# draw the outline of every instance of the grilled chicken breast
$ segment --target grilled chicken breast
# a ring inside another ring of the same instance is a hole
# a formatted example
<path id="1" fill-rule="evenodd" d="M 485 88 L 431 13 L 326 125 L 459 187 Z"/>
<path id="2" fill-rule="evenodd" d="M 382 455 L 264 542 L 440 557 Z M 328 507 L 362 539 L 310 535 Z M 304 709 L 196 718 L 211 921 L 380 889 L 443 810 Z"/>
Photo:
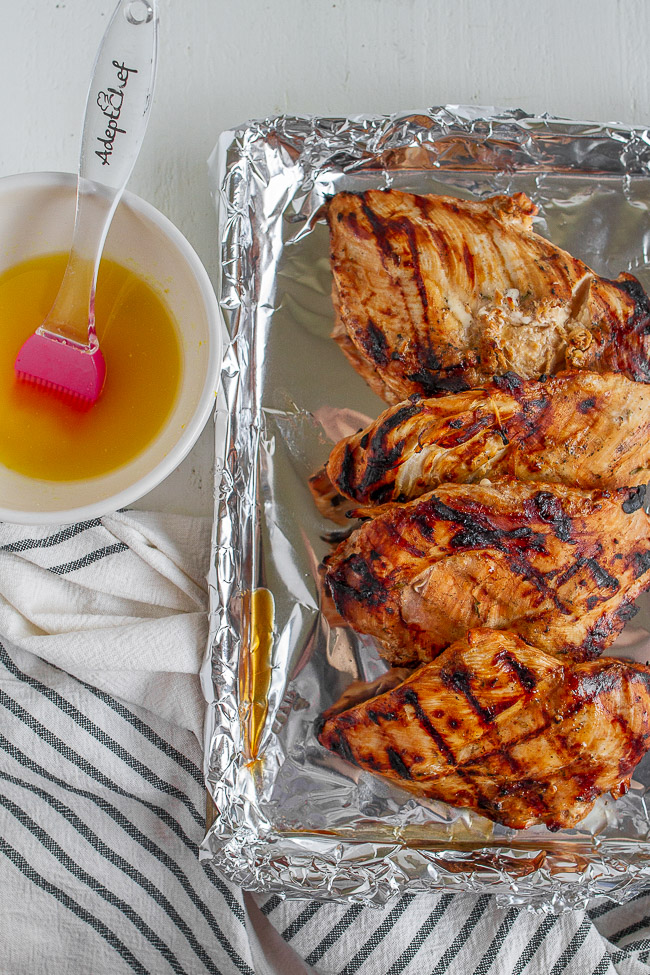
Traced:
<path id="1" fill-rule="evenodd" d="M 356 630 L 374 636 L 384 657 L 394 663 L 427 661 L 477 625 L 509 630 L 546 652 L 589 658 L 605 650 L 635 611 L 632 601 L 650 585 L 650 520 L 643 508 L 645 487 L 589 492 L 557 484 L 524 483 L 507 479 L 493 484 L 445 485 L 407 504 L 390 504 L 374 509 L 361 509 L 359 513 L 374 516 L 344 540 L 326 560 L 325 587 L 341 617 Z"/>
<path id="2" fill-rule="evenodd" d="M 599 277 L 588 266 L 532 231 L 532 219 L 538 208 L 522 193 L 472 202 L 441 196 L 418 196 L 398 191 L 370 190 L 361 194 L 339 192 L 327 204 L 336 323 L 333 333 L 348 358 L 379 395 L 390 403 L 400 402 L 415 393 L 426 396 L 468 389 L 509 371 L 528 379 L 570 368 L 619 372 L 637 381 L 650 381 L 650 303 L 638 280 L 626 273 L 612 281 Z"/>
<path id="3" fill-rule="evenodd" d="M 345 497 L 363 505 L 415 498 L 445 482 L 462 483 L 509 475 L 525 481 L 557 482 L 588 489 L 638 485 L 650 480 L 650 385 L 633 382 L 618 374 L 571 371 L 541 381 L 522 380 L 510 373 L 479 389 L 401 404 L 386 410 L 373 424 L 353 436 L 341 440 L 332 451 L 325 470 L 312 478 L 311 487 L 321 512 L 336 519 Z"/>
<path id="4" fill-rule="evenodd" d="M 472 810 L 516 830 L 541 823 L 553 830 L 575 826 L 588 814 L 598 796 L 609 791 L 615 799 L 626 792 L 632 772 L 650 744 L 650 667 L 609 658 L 575 664 L 549 656 L 508 633 L 482 629 L 471 631 L 432 662 L 421 666 L 395 688 L 349 708 L 347 703 L 324 714 L 318 737 L 321 743 L 351 763 L 378 774 L 419 797 L 435 799 Z"/>

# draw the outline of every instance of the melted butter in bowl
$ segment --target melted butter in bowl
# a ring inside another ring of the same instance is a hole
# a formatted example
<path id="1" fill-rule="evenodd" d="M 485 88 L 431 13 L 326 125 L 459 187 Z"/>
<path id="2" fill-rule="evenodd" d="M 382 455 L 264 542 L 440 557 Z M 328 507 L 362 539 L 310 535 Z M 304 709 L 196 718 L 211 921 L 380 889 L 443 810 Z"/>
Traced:
<path id="1" fill-rule="evenodd" d="M 66 265 L 67 254 L 50 254 L 28 260 L 0 274 L 0 464 L 30 477 L 55 481 L 91 478 L 119 468 L 141 453 L 161 430 L 176 401 L 180 385 L 182 362 L 177 327 L 163 300 L 141 276 L 109 259 L 101 261 L 96 300 L 96 328 L 107 366 L 107 380 L 98 402 L 86 410 L 43 388 L 14 379 L 13 364 L 19 347 L 43 320 L 55 296 Z"/>

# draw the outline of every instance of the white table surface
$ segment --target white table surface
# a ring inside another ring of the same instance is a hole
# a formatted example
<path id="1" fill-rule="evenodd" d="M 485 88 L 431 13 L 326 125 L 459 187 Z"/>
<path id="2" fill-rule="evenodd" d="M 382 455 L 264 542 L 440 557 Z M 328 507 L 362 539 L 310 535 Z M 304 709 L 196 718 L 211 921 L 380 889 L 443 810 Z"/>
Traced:
<path id="1" fill-rule="evenodd" d="M 182 231 L 203 260 L 214 282 L 218 274 L 215 212 L 208 192 L 206 161 L 220 131 L 251 118 L 279 114 L 342 114 L 395 112 L 446 103 L 508 106 L 576 118 L 637 123 L 650 123 L 650 3 L 646 0 L 273 0 L 160 0 L 160 48 L 158 81 L 147 139 L 128 187 L 165 213 Z M 82 119 L 92 63 L 115 0 L 0 0 L 0 89 L 3 94 L 0 176 L 35 170 L 76 171 Z M 158 488 L 139 503 L 139 507 L 207 515 L 212 514 L 212 426 L 210 422 L 187 460 Z"/>

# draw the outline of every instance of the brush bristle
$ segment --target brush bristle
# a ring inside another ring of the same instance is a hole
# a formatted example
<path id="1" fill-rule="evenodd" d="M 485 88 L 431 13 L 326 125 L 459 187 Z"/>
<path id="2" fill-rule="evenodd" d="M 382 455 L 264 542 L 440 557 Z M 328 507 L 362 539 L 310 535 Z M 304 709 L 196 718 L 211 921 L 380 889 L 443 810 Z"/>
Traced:
<path id="1" fill-rule="evenodd" d="M 16 376 L 20 381 L 46 389 L 64 399 L 80 405 L 92 405 L 93 400 L 85 396 L 76 390 L 72 390 L 64 386 L 20 370 L 16 370 Z"/>

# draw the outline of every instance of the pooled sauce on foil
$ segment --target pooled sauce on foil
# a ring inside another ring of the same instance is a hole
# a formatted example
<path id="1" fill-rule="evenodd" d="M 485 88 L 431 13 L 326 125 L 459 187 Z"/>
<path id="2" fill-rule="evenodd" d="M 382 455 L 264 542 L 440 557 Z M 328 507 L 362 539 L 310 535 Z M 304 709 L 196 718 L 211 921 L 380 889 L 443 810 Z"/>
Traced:
<path id="1" fill-rule="evenodd" d="M 273 643 L 274 605 L 273 595 L 268 589 L 260 588 L 242 594 L 242 643 L 239 676 L 239 707 L 240 725 L 243 733 L 245 754 L 252 762 L 258 758 L 261 737 L 268 711 L 268 695 L 272 675 L 271 655 Z"/>
<path id="2" fill-rule="evenodd" d="M 64 272 L 68 254 L 54 254 L 33 258 L 0 273 L 0 464 L 30 477 L 55 481 L 78 480 L 103 475 L 126 464 L 143 451 L 160 431 L 176 401 L 182 369 L 181 351 L 175 323 L 163 300 L 143 278 L 113 261 L 103 259 L 100 266 L 95 307 L 97 333 L 107 366 L 106 382 L 99 400 L 89 409 L 83 409 L 52 392 L 15 378 L 14 362 L 20 347 L 43 321 L 52 304 Z"/>

